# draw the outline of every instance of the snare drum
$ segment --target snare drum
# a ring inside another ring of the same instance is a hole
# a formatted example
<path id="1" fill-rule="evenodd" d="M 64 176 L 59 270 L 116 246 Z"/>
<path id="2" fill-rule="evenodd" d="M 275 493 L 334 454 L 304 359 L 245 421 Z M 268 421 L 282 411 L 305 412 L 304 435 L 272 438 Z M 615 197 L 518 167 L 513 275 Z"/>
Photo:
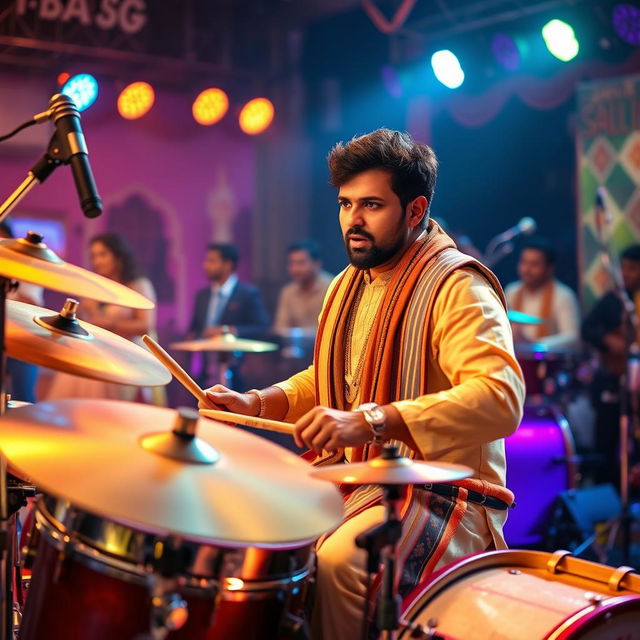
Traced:
<path id="1" fill-rule="evenodd" d="M 533 551 L 496 551 L 469 557 L 447 567 L 414 591 L 403 603 L 403 619 L 409 623 L 425 627 L 436 622 L 435 632 L 448 640 L 640 640 L 640 575 L 627 568 L 618 569 L 568 556 L 565 552 L 548 553 Z M 412 636 L 407 625 L 398 635 L 399 640 L 425 636 Z"/>
<path id="2" fill-rule="evenodd" d="M 515 494 L 516 507 L 510 511 L 504 529 L 505 539 L 510 546 L 517 547 L 542 544 L 546 534 L 556 497 L 562 492 L 576 486 L 577 468 L 574 442 L 567 419 L 554 407 L 548 405 L 534 406 L 525 406 L 522 421 L 517 431 L 505 439 L 505 446 L 507 466 L 507 485 Z"/>
<path id="3" fill-rule="evenodd" d="M 151 596 L 159 574 L 152 569 L 159 550 L 171 542 L 83 512 L 62 501 L 47 497 L 38 500 L 28 546 L 33 557 L 32 575 L 19 634 L 20 640 L 58 640 L 79 639 L 104 640 L 149 638 L 152 613 L 173 622 L 183 618 L 186 604 L 186 624 L 166 636 L 168 640 L 218 640 L 235 638 L 262 640 L 279 640 L 297 637 L 307 581 L 314 563 L 313 542 L 281 548 L 235 548 L 182 542 L 174 547 L 173 562 L 177 583 L 162 607 L 152 609 Z"/>

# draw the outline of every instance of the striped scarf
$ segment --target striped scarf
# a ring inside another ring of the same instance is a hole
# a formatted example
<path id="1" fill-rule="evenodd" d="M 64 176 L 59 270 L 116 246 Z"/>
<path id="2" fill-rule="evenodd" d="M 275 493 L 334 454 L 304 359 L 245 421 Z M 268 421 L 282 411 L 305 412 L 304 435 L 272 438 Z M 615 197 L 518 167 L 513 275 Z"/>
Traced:
<path id="1" fill-rule="evenodd" d="M 497 293 L 506 309 L 506 303 L 501 286 L 493 274 L 476 260 L 458 251 L 453 241 L 433 220 L 426 234 L 419 238 L 406 250 L 395 269 L 380 305 L 367 343 L 361 385 L 361 402 L 384 404 L 397 400 L 413 398 L 428 393 L 427 373 L 430 318 L 437 294 L 448 276 L 461 267 L 472 267 L 482 274 Z M 402 569 L 401 591 L 406 592 L 435 567 L 455 532 L 466 510 L 467 489 L 512 502 L 513 494 L 505 488 L 479 479 L 471 478 L 454 483 L 460 487 L 458 498 L 450 499 L 439 496 L 418 487 L 409 486 L 399 510 L 403 523 L 403 534 L 398 546 L 400 563 Z M 318 405 L 341 409 L 348 409 L 344 394 L 344 362 L 346 329 L 356 294 L 364 276 L 362 270 L 348 267 L 335 285 L 325 305 L 320 321 L 315 348 L 316 401 Z M 375 486 L 361 486 L 356 488 L 344 486 L 346 519 L 380 502 L 382 496 L 380 488 Z M 351 462 L 368 460 L 380 455 L 380 448 L 368 444 L 352 449 Z M 344 459 L 344 451 L 339 451 L 315 461 L 316 465 L 335 463 Z M 401 455 L 413 458 L 423 456 L 404 443 L 395 441 Z"/>

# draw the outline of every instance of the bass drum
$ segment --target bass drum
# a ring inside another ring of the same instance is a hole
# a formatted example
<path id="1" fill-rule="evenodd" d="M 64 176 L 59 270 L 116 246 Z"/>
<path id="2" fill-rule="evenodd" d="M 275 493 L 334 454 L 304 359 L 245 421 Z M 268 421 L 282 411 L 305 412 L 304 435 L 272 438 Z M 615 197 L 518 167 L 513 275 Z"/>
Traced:
<path id="1" fill-rule="evenodd" d="M 398 636 L 399 640 L 432 636 L 411 634 L 418 624 L 425 629 L 435 627 L 436 637 L 454 640 L 640 640 L 640 576 L 628 567 L 614 568 L 572 557 L 567 552 L 497 551 L 469 557 L 451 565 L 432 577 L 405 600 L 403 610 L 403 627 Z"/>
<path id="2" fill-rule="evenodd" d="M 560 493 L 576 486 L 577 470 L 574 440 L 567 419 L 553 406 L 542 405 L 538 406 L 525 406 L 523 419 L 517 431 L 505 440 L 507 468 L 507 487 L 515 493 L 516 507 L 509 512 L 504 529 L 505 540 L 510 547 L 542 546 L 545 538 L 556 498 Z"/>

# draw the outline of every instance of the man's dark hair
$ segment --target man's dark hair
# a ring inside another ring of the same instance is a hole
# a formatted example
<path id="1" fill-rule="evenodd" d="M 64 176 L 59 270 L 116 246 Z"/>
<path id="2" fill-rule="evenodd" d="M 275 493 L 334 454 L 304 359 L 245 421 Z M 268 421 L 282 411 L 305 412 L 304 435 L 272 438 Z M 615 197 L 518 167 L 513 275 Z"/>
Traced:
<path id="1" fill-rule="evenodd" d="M 303 251 L 307 252 L 310 258 L 314 261 L 318 261 L 321 259 L 320 252 L 319 244 L 312 240 L 304 240 L 302 241 L 298 241 L 290 244 L 287 250 L 288 254 L 298 251 Z"/>
<path id="2" fill-rule="evenodd" d="M 106 232 L 93 236 L 90 240 L 89 244 L 91 245 L 97 242 L 102 244 L 120 261 L 121 271 L 120 276 L 122 282 L 126 284 L 131 282 L 138 278 L 142 275 L 139 265 L 133 250 L 123 236 L 113 232 Z"/>
<path id="3" fill-rule="evenodd" d="M 624 250 L 621 255 L 621 259 L 624 259 L 636 262 L 640 262 L 640 245 L 632 245 Z"/>
<path id="4" fill-rule="evenodd" d="M 239 253 L 237 248 L 235 245 L 226 243 L 212 243 L 207 246 L 207 251 L 215 251 L 219 253 L 223 261 L 231 262 L 233 265 L 234 271 L 237 266 L 239 259 Z"/>
<path id="5" fill-rule="evenodd" d="M 531 236 L 525 240 L 521 248 L 521 252 L 527 249 L 530 249 L 538 251 L 544 255 L 545 260 L 548 265 L 553 266 L 556 264 L 557 257 L 557 253 L 551 243 L 547 239 L 540 236 Z"/>
<path id="6" fill-rule="evenodd" d="M 429 146 L 417 142 L 407 133 L 382 128 L 368 134 L 354 138 L 345 145 L 341 142 L 335 145 L 327 157 L 330 173 L 330 182 L 334 187 L 338 188 L 362 172 L 377 168 L 387 170 L 391 175 L 391 185 L 393 192 L 397 195 L 404 210 L 409 202 L 420 196 L 425 196 L 428 202 L 428 207 L 421 223 L 421 227 L 426 227 L 429 211 L 435 188 L 438 164 L 435 154 Z"/>

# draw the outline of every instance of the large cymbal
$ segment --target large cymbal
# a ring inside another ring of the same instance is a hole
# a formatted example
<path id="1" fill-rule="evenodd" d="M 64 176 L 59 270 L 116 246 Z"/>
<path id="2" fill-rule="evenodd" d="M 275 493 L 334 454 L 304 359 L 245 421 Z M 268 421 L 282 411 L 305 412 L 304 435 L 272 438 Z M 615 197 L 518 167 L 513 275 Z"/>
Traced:
<path id="1" fill-rule="evenodd" d="M 269 546 L 313 540 L 337 524 L 343 516 L 342 498 L 334 487 L 309 476 L 310 465 L 291 452 L 262 438 L 208 419 L 198 419 L 196 410 L 187 410 L 186 418 L 176 421 L 179 413 L 169 409 L 116 401 L 61 400 L 14 409 L 0 418 L 0 442 L 11 467 L 45 492 L 69 501 L 76 507 L 127 526 L 158 535 L 174 534 L 189 540 L 232 544 L 236 546 Z M 184 435 L 173 436 L 172 428 L 178 428 L 184 434 L 197 427 L 197 438 L 189 442 Z"/>
<path id="2" fill-rule="evenodd" d="M 62 260 L 42 242 L 42 236 L 29 232 L 24 239 L 0 239 L 0 275 L 12 279 L 36 284 L 48 289 L 130 308 L 151 309 L 155 306 L 153 302 L 137 292 L 119 283 Z"/>
<path id="3" fill-rule="evenodd" d="M 186 341 L 172 343 L 168 346 L 174 350 L 196 352 L 204 351 L 223 352 L 236 352 L 255 353 L 270 352 L 278 349 L 278 345 L 273 343 L 247 339 L 239 338 L 229 332 L 216 337 Z"/>
<path id="4" fill-rule="evenodd" d="M 44 308 L 12 300 L 6 301 L 6 351 L 8 356 L 75 375 L 116 383 L 138 386 L 157 386 L 169 384 L 172 376 L 163 365 L 144 348 L 103 328 L 75 319 L 76 301 L 68 299 L 61 314 Z"/>
<path id="5" fill-rule="evenodd" d="M 546 324 L 546 321 L 540 318 L 530 314 L 524 313 L 520 311 L 514 310 L 508 310 L 507 315 L 510 322 L 517 324 L 528 324 L 535 325 Z"/>
<path id="6" fill-rule="evenodd" d="M 311 472 L 313 477 L 342 484 L 361 484 L 398 485 L 440 483 L 456 481 L 471 476 L 472 468 L 457 464 L 442 462 L 434 462 L 418 461 L 403 457 L 389 458 L 378 457 L 368 461 L 359 463 L 329 465 L 320 467 Z"/>

